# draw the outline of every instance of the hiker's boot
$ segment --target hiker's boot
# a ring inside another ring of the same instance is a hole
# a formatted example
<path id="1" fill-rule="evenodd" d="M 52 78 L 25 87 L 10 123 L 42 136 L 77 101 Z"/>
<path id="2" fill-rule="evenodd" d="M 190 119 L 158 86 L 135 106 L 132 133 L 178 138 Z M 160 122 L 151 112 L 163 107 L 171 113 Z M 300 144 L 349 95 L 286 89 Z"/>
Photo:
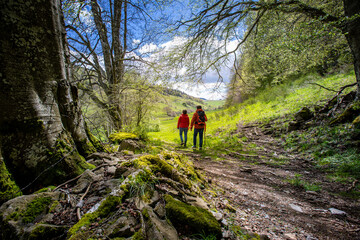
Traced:
<path id="1" fill-rule="evenodd" d="M 202 147 L 199 147 L 199 150 L 202 150 Z"/>
<path id="2" fill-rule="evenodd" d="M 186 147 L 186 141 L 184 144 L 184 147 Z"/>
<path id="3" fill-rule="evenodd" d="M 192 146 L 192 149 L 196 149 L 196 146 Z"/>
<path id="4" fill-rule="evenodd" d="M 182 143 L 181 141 L 181 145 L 184 145 L 183 141 Z"/>

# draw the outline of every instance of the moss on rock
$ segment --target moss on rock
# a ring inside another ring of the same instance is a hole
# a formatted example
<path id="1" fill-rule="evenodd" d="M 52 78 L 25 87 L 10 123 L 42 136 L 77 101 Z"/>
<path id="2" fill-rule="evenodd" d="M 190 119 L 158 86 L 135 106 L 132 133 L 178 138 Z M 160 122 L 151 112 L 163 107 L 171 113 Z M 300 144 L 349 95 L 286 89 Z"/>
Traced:
<path id="1" fill-rule="evenodd" d="M 175 168 L 157 155 L 147 155 L 140 157 L 135 160 L 135 162 L 136 166 L 142 168 L 143 170 L 147 166 L 155 173 L 161 173 L 161 174 L 178 182 L 189 188 L 191 188 L 191 184 L 184 178 L 183 178 Z"/>
<path id="2" fill-rule="evenodd" d="M 182 156 L 182 155 L 175 152 L 166 151 L 162 151 L 160 155 L 164 157 L 166 161 L 172 165 L 179 171 L 188 177 L 190 180 L 195 181 L 199 181 L 204 182 L 204 178 L 200 173 L 196 172 L 193 166 L 193 162 L 188 160 L 185 156 Z"/>
<path id="3" fill-rule="evenodd" d="M 330 125 L 333 125 L 343 123 L 352 122 L 360 113 L 360 102 L 355 102 L 349 107 L 341 114 L 334 119 L 330 122 Z"/>
<path id="4" fill-rule="evenodd" d="M 68 238 L 73 240 L 76 239 L 82 239 L 81 236 L 88 236 L 87 227 L 92 223 L 98 221 L 98 218 L 104 218 L 108 216 L 112 213 L 116 211 L 120 204 L 121 204 L 123 196 L 116 196 L 110 195 L 103 201 L 99 207 L 95 212 L 86 214 L 81 218 L 79 222 L 74 225 L 69 231 L 68 234 Z"/>
<path id="5" fill-rule="evenodd" d="M 221 227 L 220 225 L 212 214 L 204 209 L 190 205 L 174 199 L 172 196 L 166 194 L 165 199 L 166 203 L 165 207 L 166 211 L 166 215 L 173 225 L 178 229 L 185 226 L 188 226 L 192 233 L 196 234 L 200 234 L 204 233 L 208 234 L 212 234 L 219 238 L 221 237 Z"/>
<path id="6" fill-rule="evenodd" d="M 146 238 L 144 236 L 142 232 L 142 229 L 139 230 L 139 231 L 135 233 L 132 237 L 132 240 L 146 240 Z"/>
<path id="7" fill-rule="evenodd" d="M 45 192 L 51 192 L 54 188 L 55 190 L 56 186 L 51 186 L 53 185 L 46 187 L 45 187 L 33 193 L 35 194 Z"/>
<path id="8" fill-rule="evenodd" d="M 39 215 L 45 213 L 45 214 L 49 212 L 50 206 L 52 202 L 52 198 L 50 197 L 41 197 L 35 199 L 28 204 L 26 209 L 24 213 L 21 214 L 22 220 L 22 222 L 26 223 L 30 223 L 34 221 Z"/>
<path id="9" fill-rule="evenodd" d="M 132 133 L 124 132 L 117 132 L 115 133 L 114 133 L 109 136 L 109 140 L 114 143 L 117 144 L 121 143 L 121 141 L 128 139 L 138 139 L 138 136 Z"/>
<path id="10" fill-rule="evenodd" d="M 44 224 L 37 224 L 33 230 L 32 230 L 27 239 L 30 240 L 50 239 L 63 239 L 63 237 L 65 234 L 68 228 L 68 227 L 52 225 Z"/>
<path id="11" fill-rule="evenodd" d="M 0 154 L 0 205 L 8 200 L 21 195 L 22 194 L 19 187 L 16 184 L 12 179 L 10 174 L 7 169 L 5 164 L 2 159 Z"/>

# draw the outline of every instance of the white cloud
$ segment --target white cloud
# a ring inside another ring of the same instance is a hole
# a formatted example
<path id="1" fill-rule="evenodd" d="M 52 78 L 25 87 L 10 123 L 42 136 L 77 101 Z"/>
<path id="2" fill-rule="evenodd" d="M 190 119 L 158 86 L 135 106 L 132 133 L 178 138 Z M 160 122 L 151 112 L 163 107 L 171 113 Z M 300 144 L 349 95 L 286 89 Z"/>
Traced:
<path id="1" fill-rule="evenodd" d="M 137 39 L 133 39 L 133 44 L 135 44 L 135 45 L 140 43 L 141 41 Z"/>
<path id="2" fill-rule="evenodd" d="M 158 50 L 158 46 L 153 43 L 148 43 L 150 44 L 146 44 L 139 49 L 139 51 L 142 55 L 143 54 L 153 53 Z"/>
<path id="3" fill-rule="evenodd" d="M 226 87 L 224 83 L 219 84 L 215 83 L 194 84 L 188 83 L 178 83 L 173 85 L 174 88 L 186 93 L 191 96 L 199 98 L 204 98 L 208 100 L 216 100 L 225 99 L 226 95 Z"/>
<path id="4" fill-rule="evenodd" d="M 233 54 L 229 54 L 226 59 L 223 59 L 220 66 L 218 66 L 218 71 L 211 69 L 208 70 L 201 80 L 203 83 L 199 84 L 191 83 L 185 81 L 174 83 L 173 87 L 195 97 L 204 98 L 211 100 L 224 99 L 226 96 L 226 85 L 230 80 L 232 67 L 235 59 Z M 187 39 L 183 37 L 174 37 L 173 39 L 158 46 L 152 43 L 143 46 L 138 52 L 142 54 L 147 53 L 149 54 L 143 59 L 150 62 L 161 62 L 167 54 L 175 50 L 176 55 L 176 48 L 181 46 L 182 44 L 186 43 Z M 221 54 L 233 51 L 237 48 L 239 41 L 237 40 L 227 42 L 223 41 L 214 40 L 212 47 L 219 50 Z M 187 70 L 186 65 L 179 65 L 179 69 L 167 69 L 165 73 L 159 73 L 167 77 L 166 81 L 169 81 L 174 75 L 182 76 L 186 79 Z M 148 76 L 153 76 L 156 74 L 151 74 L 152 70 L 151 69 L 143 70 L 148 71 Z M 218 78 L 220 73 L 222 79 Z"/>

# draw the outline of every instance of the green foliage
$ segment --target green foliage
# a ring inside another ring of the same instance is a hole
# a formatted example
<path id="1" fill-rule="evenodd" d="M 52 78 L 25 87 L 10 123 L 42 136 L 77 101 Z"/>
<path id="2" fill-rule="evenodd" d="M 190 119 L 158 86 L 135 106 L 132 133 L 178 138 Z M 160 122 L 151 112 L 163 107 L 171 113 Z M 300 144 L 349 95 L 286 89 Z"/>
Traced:
<path id="1" fill-rule="evenodd" d="M 195 240 L 215 240 L 217 239 L 215 235 L 211 234 L 207 235 L 209 234 L 205 234 L 204 232 L 202 233 L 192 235 L 192 238 Z"/>
<path id="2" fill-rule="evenodd" d="M 156 180 L 153 178 L 151 173 L 146 171 L 142 171 L 138 173 L 134 179 L 131 178 L 129 182 L 129 196 L 132 197 L 138 197 L 144 199 L 142 200 L 147 200 L 151 198 L 155 188 Z"/>
<path id="3" fill-rule="evenodd" d="M 256 28 L 256 34 L 252 34 L 244 44 L 243 49 L 242 58 L 229 86 L 229 92 L 227 102 L 228 106 L 237 102 L 243 101 L 252 96 L 258 94 L 258 91 L 276 85 L 285 81 L 291 81 L 309 72 L 315 71 L 324 74 L 335 69 L 352 63 L 350 50 L 342 32 L 333 27 L 311 19 L 300 17 L 297 13 L 267 11 L 261 19 Z M 342 6 L 341 2 L 332 1 L 335 5 L 326 10 L 332 12 L 341 12 Z M 252 26 L 255 18 L 255 14 L 250 14 L 247 20 L 248 27 Z M 323 4 L 318 1 L 314 1 L 314 6 L 319 6 Z"/>

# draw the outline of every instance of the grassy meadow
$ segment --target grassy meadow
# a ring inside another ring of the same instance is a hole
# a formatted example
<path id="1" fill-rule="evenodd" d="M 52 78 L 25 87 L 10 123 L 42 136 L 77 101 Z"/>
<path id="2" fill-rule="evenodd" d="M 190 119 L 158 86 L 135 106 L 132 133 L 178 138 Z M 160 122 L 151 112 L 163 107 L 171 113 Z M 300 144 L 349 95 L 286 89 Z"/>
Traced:
<path id="1" fill-rule="evenodd" d="M 303 77 L 291 82 L 273 87 L 261 93 L 257 96 L 249 99 L 242 103 L 226 109 L 211 111 L 207 111 L 206 106 L 204 109 L 208 118 L 207 126 L 208 144 L 209 147 L 220 144 L 222 138 L 236 128 L 236 124 L 240 122 L 244 123 L 259 122 L 265 123 L 271 120 L 282 118 L 294 113 L 301 109 L 304 106 L 312 107 L 323 104 L 330 98 L 334 96 L 334 92 L 322 88 L 314 84 L 318 84 L 330 89 L 336 90 L 345 85 L 355 82 L 355 77 L 353 72 L 345 74 L 339 74 L 326 77 L 322 77 L 315 75 L 310 75 Z M 179 143 L 178 129 L 176 129 L 178 117 L 166 120 L 160 122 L 160 132 L 150 132 L 149 137 L 154 140 L 159 140 L 171 143 Z M 191 117 L 195 109 L 188 114 Z M 350 88 L 345 91 L 351 91 Z"/>

